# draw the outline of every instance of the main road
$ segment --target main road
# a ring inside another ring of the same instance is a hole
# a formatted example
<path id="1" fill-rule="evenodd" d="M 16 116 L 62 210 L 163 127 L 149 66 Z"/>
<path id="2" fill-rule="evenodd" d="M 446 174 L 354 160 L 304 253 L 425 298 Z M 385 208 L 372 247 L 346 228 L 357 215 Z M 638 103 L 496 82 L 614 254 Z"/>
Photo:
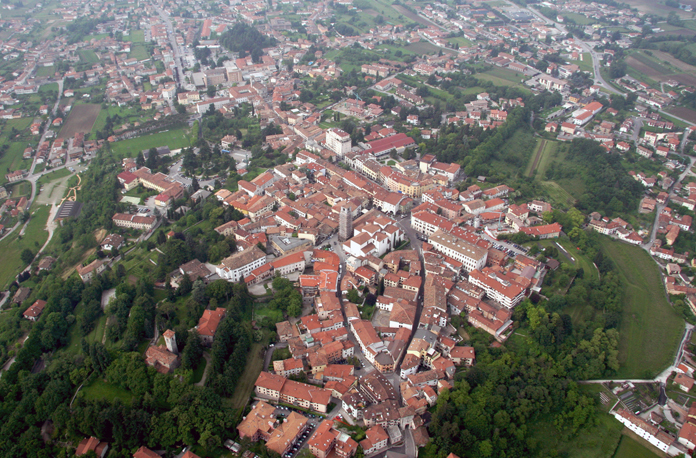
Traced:
<path id="1" fill-rule="evenodd" d="M 174 56 L 176 69 L 178 74 L 178 78 L 177 87 L 183 87 L 185 81 L 184 77 L 182 61 L 179 50 L 179 46 L 176 41 L 171 21 L 168 14 L 159 6 L 155 5 L 155 7 L 160 17 L 165 24 L 167 30 L 167 34 Z"/>

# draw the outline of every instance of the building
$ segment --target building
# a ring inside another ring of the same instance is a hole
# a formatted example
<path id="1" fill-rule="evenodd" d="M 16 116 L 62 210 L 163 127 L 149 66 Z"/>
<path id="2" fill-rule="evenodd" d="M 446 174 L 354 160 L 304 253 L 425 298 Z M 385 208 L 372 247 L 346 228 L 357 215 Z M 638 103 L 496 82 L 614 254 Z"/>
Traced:
<path id="1" fill-rule="evenodd" d="M 333 428 L 334 424 L 334 420 L 327 419 L 322 422 L 309 439 L 307 443 L 310 451 L 316 458 L 327 458 L 333 451 L 340 458 L 348 458 L 354 455 L 359 445 L 347 434 L 341 432 Z"/>
<path id="2" fill-rule="evenodd" d="M 92 262 L 86 266 L 77 266 L 76 271 L 84 283 L 91 281 L 95 276 L 97 276 L 106 269 L 107 265 L 106 261 L 97 259 Z"/>
<path id="3" fill-rule="evenodd" d="M 462 263 L 465 271 L 470 272 L 484 267 L 488 256 L 488 250 L 475 245 L 467 241 L 438 229 L 429 237 L 429 241 L 434 249 Z"/>
<path id="4" fill-rule="evenodd" d="M 268 441 L 275 427 L 276 422 L 275 411 L 275 407 L 263 401 L 259 401 L 253 407 L 243 420 L 237 427 L 240 439 L 248 438 L 252 443 L 261 440 Z"/>
<path id="5" fill-rule="evenodd" d="M 321 388 L 287 379 L 284 377 L 266 372 L 261 372 L 255 384 L 255 392 L 257 396 L 277 402 L 281 402 L 301 407 L 307 409 L 322 413 L 326 413 L 330 402 L 332 394 L 331 390 Z"/>
<path id="6" fill-rule="evenodd" d="M 146 357 L 145 361 L 147 365 L 155 368 L 159 373 L 172 373 L 180 364 L 180 357 L 163 346 L 150 346 L 147 350 L 145 356 Z"/>
<path id="7" fill-rule="evenodd" d="M 74 456 L 81 456 L 86 454 L 90 451 L 94 452 L 98 458 L 104 458 L 109 448 L 108 443 L 102 442 L 98 439 L 94 437 L 90 437 L 84 439 L 79 443 Z"/>
<path id="8" fill-rule="evenodd" d="M 342 157 L 346 154 L 351 151 L 352 144 L 351 139 L 349 134 L 342 130 L 337 128 L 332 128 L 327 131 L 326 136 L 326 144 L 329 149 L 336 153 L 340 157 Z"/>
<path id="9" fill-rule="evenodd" d="M 469 273 L 469 282 L 483 289 L 486 293 L 488 297 L 509 309 L 513 308 L 523 300 L 525 296 L 525 289 L 521 286 L 517 284 L 500 277 L 496 272 L 487 267 L 482 270 L 476 270 Z"/>
<path id="10" fill-rule="evenodd" d="M 275 452 L 282 456 L 286 454 L 298 440 L 307 427 L 308 420 L 305 416 L 292 411 L 284 421 L 277 426 L 266 443 L 266 448 Z"/>
<path id="11" fill-rule="evenodd" d="M 345 242 L 353 236 L 353 219 L 351 211 L 347 206 L 341 208 L 339 219 L 339 241 Z"/>
<path id="12" fill-rule="evenodd" d="M 42 300 L 38 300 L 28 308 L 23 314 L 24 318 L 25 318 L 31 321 L 37 321 L 46 306 L 47 302 Z"/>
<path id="13" fill-rule="evenodd" d="M 133 458 L 161 458 L 159 454 L 156 453 L 148 448 L 144 446 L 142 446 L 133 454 Z"/>
<path id="14" fill-rule="evenodd" d="M 205 310 L 202 315 L 197 326 L 195 327 L 201 339 L 203 345 L 211 346 L 213 342 L 219 324 L 226 315 L 226 309 L 219 307 L 214 310 Z"/>
<path id="15" fill-rule="evenodd" d="M 389 436 L 382 426 L 376 425 L 369 428 L 366 432 L 366 438 L 360 442 L 360 445 L 363 449 L 365 455 L 370 455 L 386 447 L 388 443 Z"/>
<path id="16" fill-rule="evenodd" d="M 656 427 L 651 425 L 643 419 L 624 409 L 620 409 L 612 413 L 614 417 L 623 424 L 630 430 L 663 452 L 667 452 L 674 440 L 670 435 Z"/>
<path id="17" fill-rule="evenodd" d="M 219 277 L 232 282 L 236 282 L 241 280 L 248 276 L 253 270 L 263 265 L 267 262 L 265 253 L 255 245 L 245 250 L 234 254 L 224 259 L 216 268 L 216 272 Z"/>
<path id="18" fill-rule="evenodd" d="M 117 213 L 111 218 L 116 226 L 132 229 L 150 231 L 156 226 L 156 218 L 152 216 L 143 216 L 136 214 L 129 214 Z"/>
<path id="19" fill-rule="evenodd" d="M 113 251 L 114 249 L 118 250 L 122 247 L 124 242 L 124 238 L 120 235 L 116 234 L 108 234 L 101 243 L 100 248 L 104 251 Z"/>

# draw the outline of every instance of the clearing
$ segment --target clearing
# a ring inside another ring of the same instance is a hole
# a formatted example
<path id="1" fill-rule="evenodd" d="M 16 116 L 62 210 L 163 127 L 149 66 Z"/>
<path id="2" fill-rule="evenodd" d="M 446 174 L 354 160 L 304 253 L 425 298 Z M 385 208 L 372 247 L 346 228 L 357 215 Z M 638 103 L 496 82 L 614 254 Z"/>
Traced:
<path id="1" fill-rule="evenodd" d="M 80 392 L 84 399 L 89 400 L 93 400 L 104 399 L 111 402 L 118 398 L 125 404 L 129 404 L 133 397 L 132 393 L 128 391 L 103 380 L 96 380 L 88 386 L 84 387 Z"/>
<path id="2" fill-rule="evenodd" d="M 32 215 L 25 232 L 21 238 L 18 236 L 22 226 L 17 228 L 14 232 L 0 241 L 0 252 L 4 261 L 0 265 L 0 288 L 4 289 L 14 280 L 15 276 L 23 270 L 26 266 L 22 261 L 20 257 L 21 252 L 25 249 L 29 249 L 35 254 L 46 241 L 48 237 L 48 233 L 46 227 L 50 210 L 49 206 L 41 206 L 36 209 L 32 209 Z"/>
<path id="3" fill-rule="evenodd" d="M 620 335 L 619 344 L 619 362 L 621 366 L 616 377 L 621 378 L 651 378 L 671 364 L 683 330 L 683 322 L 668 302 L 658 267 L 650 256 L 641 248 L 602 237 L 601 242 L 602 252 L 614 262 L 620 279 L 624 287 L 624 306 L 622 318 L 619 328 Z"/>
<path id="4" fill-rule="evenodd" d="M 75 106 L 71 111 L 65 123 L 61 129 L 59 135 L 62 138 L 72 138 L 77 132 L 86 134 L 90 132 L 94 123 L 98 116 L 102 106 L 98 104 L 81 104 Z"/>

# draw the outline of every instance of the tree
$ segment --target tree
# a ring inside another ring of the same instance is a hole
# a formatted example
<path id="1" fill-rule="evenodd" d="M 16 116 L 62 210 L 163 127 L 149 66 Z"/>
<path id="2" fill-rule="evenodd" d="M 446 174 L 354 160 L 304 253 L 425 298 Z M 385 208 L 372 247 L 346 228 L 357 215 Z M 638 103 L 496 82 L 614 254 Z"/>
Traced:
<path id="1" fill-rule="evenodd" d="M 20 253 L 20 258 L 24 264 L 29 264 L 33 261 L 34 257 L 33 253 L 30 249 L 26 248 Z"/>
<path id="2" fill-rule="evenodd" d="M 199 190 L 200 188 L 199 184 L 196 178 L 194 177 L 193 176 L 192 183 L 192 188 L 193 192 L 195 192 Z"/>
<path id="3" fill-rule="evenodd" d="M 186 345 L 182 353 L 182 367 L 185 369 L 194 369 L 198 365 L 203 354 L 203 347 L 198 333 L 196 330 L 192 330 L 189 335 Z"/>
<path id="4" fill-rule="evenodd" d="M 348 291 L 347 298 L 348 300 L 353 303 L 358 304 L 362 302 L 360 296 L 359 292 L 355 289 L 354 288 Z"/>

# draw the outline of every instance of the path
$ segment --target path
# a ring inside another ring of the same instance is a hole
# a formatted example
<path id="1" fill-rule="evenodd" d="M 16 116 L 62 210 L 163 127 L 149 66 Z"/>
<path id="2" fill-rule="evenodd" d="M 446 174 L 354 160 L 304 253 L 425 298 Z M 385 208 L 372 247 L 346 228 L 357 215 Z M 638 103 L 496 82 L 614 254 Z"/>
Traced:
<path id="1" fill-rule="evenodd" d="M 206 361 L 206 366 L 203 375 L 201 379 L 198 383 L 195 383 L 195 386 L 204 386 L 205 383 L 212 366 L 212 359 L 208 353 L 204 351 L 203 356 Z"/>
<path id="2" fill-rule="evenodd" d="M 57 99 L 52 110 L 51 115 L 53 118 L 56 115 L 63 92 L 64 79 L 57 82 L 58 86 L 58 94 Z M 44 128 L 44 131 L 39 141 L 39 144 L 43 143 L 46 139 L 48 133 L 52 124 L 50 116 Z M 35 155 L 32 165 L 29 171 L 29 176 L 33 176 L 35 168 L 37 164 L 37 155 Z M 33 198 L 35 193 L 35 186 L 33 185 L 32 196 L 30 202 Z"/>

